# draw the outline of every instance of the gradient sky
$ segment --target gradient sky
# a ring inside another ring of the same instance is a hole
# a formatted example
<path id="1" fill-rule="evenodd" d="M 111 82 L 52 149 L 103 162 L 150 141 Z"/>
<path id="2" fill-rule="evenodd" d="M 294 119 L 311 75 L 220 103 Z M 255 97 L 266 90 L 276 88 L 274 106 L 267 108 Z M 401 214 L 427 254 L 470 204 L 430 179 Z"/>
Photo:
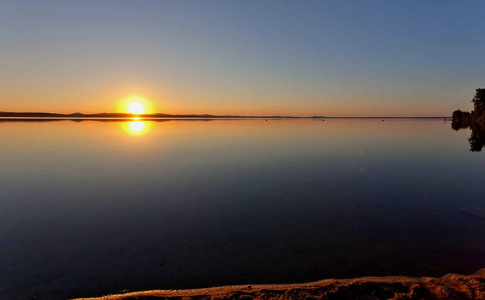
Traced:
<path id="1" fill-rule="evenodd" d="M 485 1 L 263 1 L 259 0 L 227 1 L 23 1 L 0 0 L 0 111 L 110 112 L 118 111 L 120 102 L 127 97 L 137 95 L 150 101 L 154 111 L 169 113 L 191 113 L 313 116 L 449 116 L 454 109 L 471 110 L 470 102 L 476 88 L 485 86 L 485 24 L 483 20 Z"/>

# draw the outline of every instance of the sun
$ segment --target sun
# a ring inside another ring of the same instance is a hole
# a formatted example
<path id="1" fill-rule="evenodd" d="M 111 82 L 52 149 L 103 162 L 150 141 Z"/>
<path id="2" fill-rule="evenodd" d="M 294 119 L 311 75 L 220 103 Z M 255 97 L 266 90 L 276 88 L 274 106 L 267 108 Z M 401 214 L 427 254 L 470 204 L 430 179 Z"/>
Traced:
<path id="1" fill-rule="evenodd" d="M 153 113 L 153 109 L 150 102 L 145 98 L 141 96 L 137 95 L 132 95 L 134 96 L 129 96 L 122 100 L 119 105 L 119 112 L 126 113 L 130 114 L 135 117 L 138 116 L 151 114 Z"/>
<path id="2" fill-rule="evenodd" d="M 137 115 L 144 114 L 145 112 L 145 108 L 141 102 L 135 101 L 136 102 L 131 102 L 128 107 L 128 112 L 132 114 Z"/>

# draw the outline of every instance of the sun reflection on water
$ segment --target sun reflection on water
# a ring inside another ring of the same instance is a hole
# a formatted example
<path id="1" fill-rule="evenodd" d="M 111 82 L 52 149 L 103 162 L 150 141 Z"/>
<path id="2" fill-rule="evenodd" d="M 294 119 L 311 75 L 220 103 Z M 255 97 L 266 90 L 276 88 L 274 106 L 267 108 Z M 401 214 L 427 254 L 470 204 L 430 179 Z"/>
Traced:
<path id="1" fill-rule="evenodd" d="M 141 120 L 138 118 L 134 118 L 134 120 L 129 122 L 123 122 L 123 127 L 125 131 L 126 132 L 131 135 L 136 136 L 140 136 L 145 134 L 149 131 L 150 127 L 150 126 L 149 122 Z"/>

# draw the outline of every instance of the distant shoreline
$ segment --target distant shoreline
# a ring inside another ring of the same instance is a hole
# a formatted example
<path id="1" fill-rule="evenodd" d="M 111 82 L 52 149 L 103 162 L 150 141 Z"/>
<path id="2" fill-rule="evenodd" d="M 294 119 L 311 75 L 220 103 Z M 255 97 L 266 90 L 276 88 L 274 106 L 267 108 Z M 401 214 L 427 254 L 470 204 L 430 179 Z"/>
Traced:
<path id="1" fill-rule="evenodd" d="M 192 120 L 211 120 L 220 119 L 224 120 L 273 119 L 279 120 L 286 119 L 368 119 L 372 120 L 373 119 L 386 120 L 399 119 L 403 120 L 410 119 L 443 119 L 451 121 L 451 117 L 442 116 L 440 117 L 433 116 L 427 117 L 331 117 L 319 116 L 305 117 L 283 116 L 241 116 L 223 115 L 219 116 L 215 115 L 180 115 L 158 114 L 152 114 L 138 115 L 111 113 L 93 114 L 65 114 L 43 113 L 32 113 L 28 112 L 22 113 L 0 112 L 0 120 L 3 121 L 29 121 L 70 120 L 81 121 L 85 120 L 104 121 L 143 120 L 147 121 L 168 120 L 181 120 L 185 119 Z"/>
<path id="2" fill-rule="evenodd" d="M 391 121 L 405 120 L 412 121 L 426 121 L 443 121 L 443 119 L 450 122 L 453 120 L 448 117 L 331 117 L 323 118 L 301 117 L 230 117 L 165 117 L 151 118 L 127 117 L 123 118 L 101 117 L 85 117 L 81 118 L 57 117 L 0 117 L 0 123 L 23 122 L 39 123 L 68 121 L 75 122 L 86 122 L 90 121 L 95 122 L 124 122 L 143 121 L 158 122 L 181 121 L 193 122 L 226 121 L 240 121 L 273 120 L 271 121 L 291 120 L 295 121 L 300 120 L 326 121 L 337 120 L 342 120 L 355 121 L 359 120 L 368 121 L 382 121 L 386 120 Z"/>
<path id="3" fill-rule="evenodd" d="M 161 113 L 136 115 L 125 113 L 105 113 L 87 114 L 79 113 L 67 114 L 36 112 L 0 112 L 0 119 L 5 120 L 13 119 L 18 120 L 22 119 L 29 120 L 59 120 L 57 119 L 72 120 L 131 120 L 135 118 L 142 120 L 184 119 L 444 119 L 448 120 L 451 116 L 426 116 L 422 117 L 412 116 L 369 116 L 346 117 L 344 116 L 314 116 L 308 117 L 286 116 L 277 116 L 273 115 L 269 116 L 250 116 L 228 115 L 193 114 L 179 115 L 181 114 L 165 114 Z"/>
<path id="4" fill-rule="evenodd" d="M 137 118 L 144 119 L 153 119 L 176 118 L 207 118 L 211 119 L 220 118 L 267 118 L 265 119 L 274 118 L 301 118 L 303 117 L 285 116 L 249 116 L 227 115 L 194 114 L 187 114 L 183 115 L 179 114 L 167 114 L 161 113 L 136 115 L 127 113 L 105 113 L 85 114 L 81 113 L 65 114 L 54 113 L 38 112 L 0 112 L 0 118 L 56 118 L 79 119 L 93 118 L 100 119 L 106 118 L 129 119 Z"/>

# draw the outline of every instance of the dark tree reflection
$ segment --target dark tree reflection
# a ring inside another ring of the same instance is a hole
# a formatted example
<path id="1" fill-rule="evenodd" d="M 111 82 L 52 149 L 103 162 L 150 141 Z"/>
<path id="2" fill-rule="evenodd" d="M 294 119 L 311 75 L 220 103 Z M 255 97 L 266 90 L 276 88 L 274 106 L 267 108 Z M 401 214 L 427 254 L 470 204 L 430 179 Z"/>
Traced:
<path id="1" fill-rule="evenodd" d="M 471 135 L 468 140 L 470 144 L 470 151 L 476 152 L 477 151 L 481 151 L 485 144 L 485 89 L 477 89 L 474 97 L 472 100 L 475 109 L 471 112 L 464 112 L 460 110 L 453 111 L 453 116 L 452 129 L 457 130 L 467 128 L 471 128 Z"/>
<path id="2" fill-rule="evenodd" d="M 470 151 L 481 151 L 482 149 L 485 145 L 485 128 L 484 124 L 478 123 L 476 123 L 471 126 L 471 134 L 469 139 L 468 140 L 470 144 Z"/>
<path id="3" fill-rule="evenodd" d="M 471 134 L 468 139 L 470 146 L 470 151 L 474 152 L 481 151 L 485 146 L 485 124 L 477 122 L 472 122 L 472 124 L 465 123 L 465 124 L 458 121 L 452 121 L 452 129 L 457 130 L 471 128 Z"/>

